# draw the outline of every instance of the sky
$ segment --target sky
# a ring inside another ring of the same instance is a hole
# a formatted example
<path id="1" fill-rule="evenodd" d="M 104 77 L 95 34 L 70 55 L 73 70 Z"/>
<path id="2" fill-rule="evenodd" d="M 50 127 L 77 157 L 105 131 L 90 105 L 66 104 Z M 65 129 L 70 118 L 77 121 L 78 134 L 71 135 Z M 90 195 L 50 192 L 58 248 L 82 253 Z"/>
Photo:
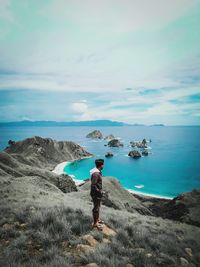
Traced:
<path id="1" fill-rule="evenodd" d="M 41 120 L 72 121 L 107 119 L 132 123 L 154 124 L 161 123 L 168 125 L 200 125 L 200 0 L 100 0 L 0 0 L 0 121 Z"/>

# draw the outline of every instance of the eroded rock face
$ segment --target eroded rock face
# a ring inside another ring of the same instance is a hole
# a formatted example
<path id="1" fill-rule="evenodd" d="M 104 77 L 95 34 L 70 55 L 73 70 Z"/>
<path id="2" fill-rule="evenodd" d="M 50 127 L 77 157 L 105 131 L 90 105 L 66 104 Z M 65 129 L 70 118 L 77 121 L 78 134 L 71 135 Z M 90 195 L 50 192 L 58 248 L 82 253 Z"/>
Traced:
<path id="1" fill-rule="evenodd" d="M 103 139 L 103 137 L 102 133 L 98 130 L 94 130 L 94 131 L 90 133 L 86 136 L 87 138 L 98 139 Z"/>
<path id="2" fill-rule="evenodd" d="M 140 152 L 136 150 L 132 150 L 134 151 L 130 151 L 128 155 L 129 157 L 136 158 L 140 158 L 141 156 Z"/>
<path id="3" fill-rule="evenodd" d="M 121 147 L 124 145 L 117 139 L 113 139 L 109 141 L 108 144 L 109 147 Z"/>

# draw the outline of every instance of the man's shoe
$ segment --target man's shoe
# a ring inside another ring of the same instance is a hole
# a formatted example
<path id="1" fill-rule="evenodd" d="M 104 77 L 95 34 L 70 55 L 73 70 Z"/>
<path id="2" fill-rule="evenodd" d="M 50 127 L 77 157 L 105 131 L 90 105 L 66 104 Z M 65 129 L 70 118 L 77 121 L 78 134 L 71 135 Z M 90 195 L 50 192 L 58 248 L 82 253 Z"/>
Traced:
<path id="1" fill-rule="evenodd" d="M 97 224 L 93 224 L 92 226 L 93 228 L 98 230 L 101 231 L 103 230 L 103 227 L 102 226 Z"/>

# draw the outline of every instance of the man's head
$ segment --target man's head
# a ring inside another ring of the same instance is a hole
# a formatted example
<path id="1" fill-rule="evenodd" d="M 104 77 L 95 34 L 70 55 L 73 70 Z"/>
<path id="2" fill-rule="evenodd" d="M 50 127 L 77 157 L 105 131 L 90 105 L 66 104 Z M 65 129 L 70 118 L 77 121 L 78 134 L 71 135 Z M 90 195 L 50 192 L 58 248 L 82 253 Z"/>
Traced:
<path id="1" fill-rule="evenodd" d="M 96 168 L 99 168 L 97 169 L 102 170 L 104 166 L 104 159 L 96 159 L 95 162 Z"/>

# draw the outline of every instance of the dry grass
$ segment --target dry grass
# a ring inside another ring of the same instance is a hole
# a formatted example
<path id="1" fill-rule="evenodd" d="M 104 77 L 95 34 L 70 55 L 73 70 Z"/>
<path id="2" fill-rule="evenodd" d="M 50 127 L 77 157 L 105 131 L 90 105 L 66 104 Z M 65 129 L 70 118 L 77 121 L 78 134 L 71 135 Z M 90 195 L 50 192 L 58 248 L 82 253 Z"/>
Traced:
<path id="1" fill-rule="evenodd" d="M 200 258 L 198 249 L 200 245 L 200 231 L 197 227 L 152 217 L 138 215 L 131 218 L 126 218 L 121 211 L 121 217 L 107 216 L 103 218 L 109 226 L 115 230 L 117 234 L 110 238 L 111 243 L 102 243 L 104 236 L 101 232 L 91 231 L 91 217 L 85 214 L 84 210 L 61 207 L 50 208 L 28 207 L 15 211 L 4 208 L 4 218 L 0 218 L 0 266 L 40 267 L 41 266 L 56 267 L 79 266 L 94 262 L 103 267 L 122 267 L 129 263 L 137 267 L 180 266 L 180 257 L 184 257 L 189 262 L 188 266 L 195 267 L 200 262 Z M 95 239 L 99 242 L 94 251 L 83 253 L 78 252 L 76 248 L 77 244 L 86 243 L 81 237 L 88 233 L 92 234 Z M 186 253 L 185 248 L 191 248 L 193 256 L 191 257 Z"/>

